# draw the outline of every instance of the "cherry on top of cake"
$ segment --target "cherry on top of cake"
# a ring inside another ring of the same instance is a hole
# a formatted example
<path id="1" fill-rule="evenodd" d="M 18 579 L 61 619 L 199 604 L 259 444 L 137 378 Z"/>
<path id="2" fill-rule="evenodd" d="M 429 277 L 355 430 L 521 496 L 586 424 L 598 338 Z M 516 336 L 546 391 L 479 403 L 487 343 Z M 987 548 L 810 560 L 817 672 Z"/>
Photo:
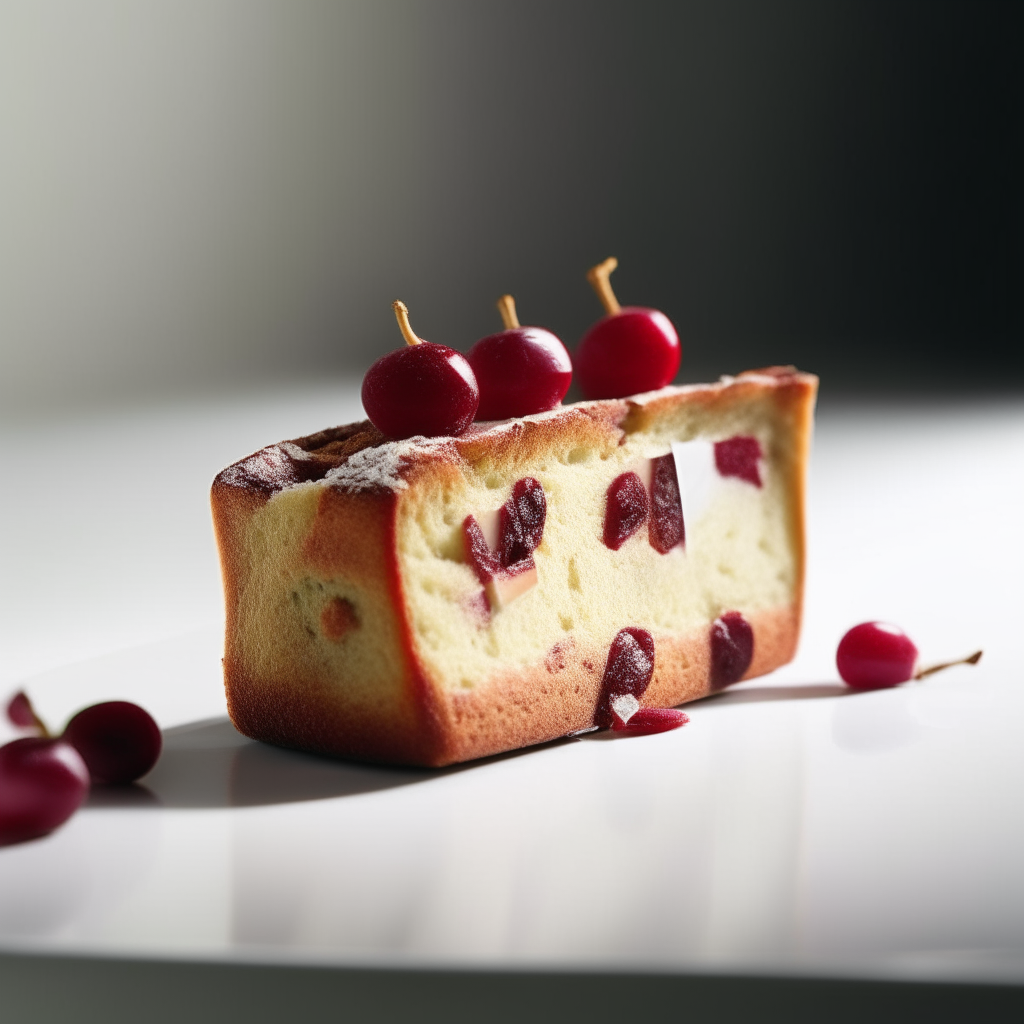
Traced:
<path id="1" fill-rule="evenodd" d="M 416 437 L 394 442 L 367 420 L 326 429 L 306 436 L 270 445 L 224 469 L 217 477 L 217 485 L 238 488 L 267 498 L 291 486 L 321 481 L 348 491 L 393 491 L 405 488 L 404 475 L 409 464 L 416 459 L 435 457 L 457 462 L 471 458 L 481 446 L 517 443 L 526 429 L 544 424 L 569 429 L 580 418 L 601 423 L 624 434 L 630 419 L 642 413 L 645 407 L 680 394 L 691 394 L 711 400 L 736 385 L 759 380 L 781 386 L 806 376 L 791 366 L 776 366 L 724 377 L 718 383 L 671 386 L 623 399 L 587 401 L 563 405 L 549 411 L 515 419 L 471 424 L 459 437 Z"/>

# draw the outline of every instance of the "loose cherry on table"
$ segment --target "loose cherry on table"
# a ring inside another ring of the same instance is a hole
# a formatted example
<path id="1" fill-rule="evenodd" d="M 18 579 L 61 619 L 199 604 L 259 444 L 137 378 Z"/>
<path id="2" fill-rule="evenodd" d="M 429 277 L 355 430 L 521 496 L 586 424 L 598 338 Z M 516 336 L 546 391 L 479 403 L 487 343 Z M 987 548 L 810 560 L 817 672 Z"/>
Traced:
<path id="1" fill-rule="evenodd" d="M 892 687 L 913 679 L 921 679 L 936 672 L 961 664 L 977 664 L 983 654 L 980 650 L 967 657 L 918 669 L 918 649 L 906 633 L 897 626 L 882 622 L 872 621 L 856 625 L 844 635 L 837 649 L 837 669 L 842 679 L 852 688 L 866 690 Z"/>
<path id="2" fill-rule="evenodd" d="M 51 736 L 24 693 L 19 691 L 7 705 L 7 716 L 14 725 L 38 733 L 0 747 L 0 846 L 43 836 L 62 824 L 82 804 L 91 784 L 131 783 L 149 771 L 158 759 L 162 744 L 161 732 L 152 717 L 138 705 L 122 701 L 103 702 L 85 709 L 72 718 L 61 737 Z"/>
<path id="3" fill-rule="evenodd" d="M 583 394 L 589 399 L 617 398 L 660 388 L 670 383 L 679 368 L 681 349 L 677 332 L 666 315 L 655 309 L 640 307 L 621 307 L 610 285 L 609 276 L 618 266 L 616 258 L 609 258 L 591 269 L 586 275 L 608 314 L 589 329 L 576 352 L 574 363 Z"/>
<path id="4" fill-rule="evenodd" d="M 110 701 L 91 706 L 77 713 L 69 722 L 64 733 L 64 739 L 77 749 L 86 763 L 93 782 L 104 784 L 124 784 L 133 782 L 148 772 L 158 760 L 162 747 L 161 731 L 153 719 L 141 706 L 125 701 Z"/>
<path id="5" fill-rule="evenodd" d="M 364 376 L 361 395 L 364 408 L 370 420 L 382 433 L 396 440 L 419 435 L 430 437 L 459 435 L 472 423 L 478 408 L 480 392 L 472 367 L 463 355 L 450 348 L 422 340 L 412 331 L 406 304 L 396 300 L 392 305 L 407 347 L 389 353 L 374 362 Z"/>
<path id="6" fill-rule="evenodd" d="M 499 299 L 497 305 L 505 327 L 504 331 L 484 337 L 474 345 L 467 357 L 479 384 L 480 396 L 477 420 L 497 420 L 534 414 L 549 410 L 559 405 L 568 389 L 572 379 L 572 362 L 562 342 L 551 332 L 543 328 L 520 325 L 512 295 L 505 294 Z"/>
<path id="7" fill-rule="evenodd" d="M 0 747 L 0 846 L 42 837 L 65 822 L 83 802 L 89 790 L 90 778 L 85 761 L 70 743 L 47 736 L 33 736 L 16 740 Z"/>

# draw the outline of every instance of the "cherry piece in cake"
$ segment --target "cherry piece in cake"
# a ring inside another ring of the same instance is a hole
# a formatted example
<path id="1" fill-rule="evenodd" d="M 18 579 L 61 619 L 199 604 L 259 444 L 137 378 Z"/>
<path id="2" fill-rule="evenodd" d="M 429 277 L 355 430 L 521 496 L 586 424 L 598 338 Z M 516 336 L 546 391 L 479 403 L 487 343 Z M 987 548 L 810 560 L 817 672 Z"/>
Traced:
<path id="1" fill-rule="evenodd" d="M 618 632 L 611 645 L 602 681 L 601 691 L 595 714 L 595 724 L 605 728 L 611 726 L 614 720 L 613 703 L 617 698 L 628 695 L 638 700 L 646 690 L 653 675 L 655 659 L 655 644 L 652 635 L 642 628 L 628 627 Z"/>
<path id="2" fill-rule="evenodd" d="M 525 477 L 515 483 L 511 497 L 498 511 L 498 533 L 493 549 L 477 517 L 470 515 L 463 521 L 463 538 L 468 560 L 484 588 L 489 607 L 493 609 L 500 608 L 524 593 L 537 583 L 538 577 L 533 553 L 542 541 L 546 515 L 546 499 L 542 485 L 535 478 Z"/>
<path id="3" fill-rule="evenodd" d="M 753 658 L 754 638 L 752 627 L 739 612 L 731 611 L 723 614 L 713 622 L 710 632 L 711 658 L 711 690 L 718 690 L 740 681 L 749 668 Z"/>
<path id="4" fill-rule="evenodd" d="M 82 803 L 89 791 L 90 777 L 85 762 L 73 746 L 62 740 L 39 736 L 19 739 L 0 747 L 0 846 L 20 842 L 48 834 L 69 818 Z"/>
<path id="5" fill-rule="evenodd" d="M 141 706 L 125 701 L 110 701 L 91 706 L 81 711 L 72 718 L 64 731 L 64 739 L 75 747 L 84 760 L 94 783 L 109 784 L 123 784 L 133 782 L 151 769 L 159 757 L 162 746 L 161 731 L 153 719 Z"/>
<path id="6" fill-rule="evenodd" d="M 460 435 L 473 421 L 479 404 L 479 389 L 474 373 L 466 358 L 453 349 L 422 340 L 412 330 L 405 304 L 397 300 L 393 306 L 407 346 L 387 354 L 373 363 L 364 377 L 361 395 L 363 406 L 371 422 L 385 435 L 395 440 L 421 435 L 427 437 Z"/>
<path id="7" fill-rule="evenodd" d="M 358 628 L 360 624 L 356 610 L 352 603 L 345 598 L 333 597 L 323 607 L 320 617 L 320 627 L 323 634 L 328 640 L 339 641 Z"/>
<path id="8" fill-rule="evenodd" d="M 524 327 L 519 324 L 512 295 L 505 295 L 497 302 L 506 330 L 481 339 L 473 346 L 467 357 L 476 377 L 480 391 L 477 420 L 497 420 L 534 414 L 553 409 L 561 402 L 571 383 L 572 365 L 569 355 L 561 341 L 551 332 L 539 327 Z"/>
<path id="9" fill-rule="evenodd" d="M 648 532 L 650 544 L 660 553 L 665 554 L 676 546 L 685 543 L 685 532 L 682 506 L 674 457 L 671 453 L 652 460 L 652 475 L 650 509 Z"/>
<path id="10" fill-rule="evenodd" d="M 617 259 L 609 258 L 591 269 L 586 275 L 608 314 L 590 328 L 577 350 L 574 363 L 582 391 L 588 399 L 618 398 L 663 387 L 671 382 L 679 368 L 681 353 L 679 338 L 671 321 L 659 310 L 642 307 L 621 307 L 612 290 L 608 276 L 617 268 Z"/>
<path id="11" fill-rule="evenodd" d="M 500 514 L 500 556 L 502 566 L 507 568 L 529 557 L 542 541 L 546 515 L 546 497 L 542 486 L 535 478 L 527 477 L 516 481 L 510 499 L 502 506 Z"/>
<path id="12" fill-rule="evenodd" d="M 753 436 L 737 436 L 714 444 L 714 452 L 716 468 L 721 476 L 739 478 L 760 488 L 762 484 L 759 464 L 763 454 L 760 442 Z"/>
<path id="13" fill-rule="evenodd" d="M 607 490 L 603 537 L 604 545 L 613 550 L 619 550 L 623 544 L 639 530 L 647 520 L 650 506 L 647 489 L 637 473 L 630 471 L 617 476 L 609 486 Z"/>

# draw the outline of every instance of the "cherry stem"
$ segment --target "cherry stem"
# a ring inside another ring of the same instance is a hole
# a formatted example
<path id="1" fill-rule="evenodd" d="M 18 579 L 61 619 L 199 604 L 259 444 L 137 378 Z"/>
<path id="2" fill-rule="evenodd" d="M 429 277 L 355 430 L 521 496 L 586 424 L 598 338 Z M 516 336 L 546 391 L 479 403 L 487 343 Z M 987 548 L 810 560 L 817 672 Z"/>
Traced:
<path id="1" fill-rule="evenodd" d="M 618 266 L 617 258 L 610 257 L 592 268 L 587 273 L 587 279 L 590 283 L 609 316 L 617 315 L 621 311 L 621 307 L 611 287 L 609 279 L 611 274 Z"/>
<path id="2" fill-rule="evenodd" d="M 392 304 L 400 329 L 407 345 L 416 345 L 422 343 L 422 339 L 417 336 L 411 327 L 408 309 L 402 300 L 395 300 Z"/>
<path id="3" fill-rule="evenodd" d="M 973 665 L 978 663 L 982 657 L 983 651 L 979 650 L 970 656 L 952 661 L 935 664 L 921 669 L 914 674 L 913 679 L 918 680 L 948 668 L 963 664 L 969 664 Z"/>
<path id="4" fill-rule="evenodd" d="M 36 712 L 34 707 L 24 691 L 20 691 L 13 700 L 20 698 L 24 707 L 30 714 L 34 724 L 40 735 L 45 738 L 52 738 L 52 735 L 45 723 Z"/>
<path id="5" fill-rule="evenodd" d="M 521 326 L 517 315 L 514 298 L 511 294 L 504 294 L 498 299 L 496 304 L 506 330 L 516 329 Z"/>

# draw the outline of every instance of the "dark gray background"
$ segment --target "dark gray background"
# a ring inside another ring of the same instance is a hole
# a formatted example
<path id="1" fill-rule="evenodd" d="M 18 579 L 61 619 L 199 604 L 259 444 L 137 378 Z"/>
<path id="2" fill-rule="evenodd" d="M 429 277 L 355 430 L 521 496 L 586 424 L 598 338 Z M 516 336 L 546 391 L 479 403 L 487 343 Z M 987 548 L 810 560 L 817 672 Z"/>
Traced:
<path id="1" fill-rule="evenodd" d="M 388 303 L 403 297 L 421 336 L 464 349 L 500 325 L 492 303 L 503 290 L 515 293 L 523 320 L 555 329 L 571 350 L 600 310 L 582 276 L 588 265 L 612 253 L 622 264 L 613 281 L 623 302 L 662 307 L 684 338 L 684 381 L 781 361 L 818 371 L 829 390 L 1005 388 L 1024 384 L 1022 212 L 1022 5 L 1015 3 L 720 2 L 632 3 L 457 0 L 335 2 L 200 0 L 143 5 L 123 0 L 0 0 L 0 220 L 0 405 L 8 412 L 361 373 L 372 359 L 400 343 Z"/>

